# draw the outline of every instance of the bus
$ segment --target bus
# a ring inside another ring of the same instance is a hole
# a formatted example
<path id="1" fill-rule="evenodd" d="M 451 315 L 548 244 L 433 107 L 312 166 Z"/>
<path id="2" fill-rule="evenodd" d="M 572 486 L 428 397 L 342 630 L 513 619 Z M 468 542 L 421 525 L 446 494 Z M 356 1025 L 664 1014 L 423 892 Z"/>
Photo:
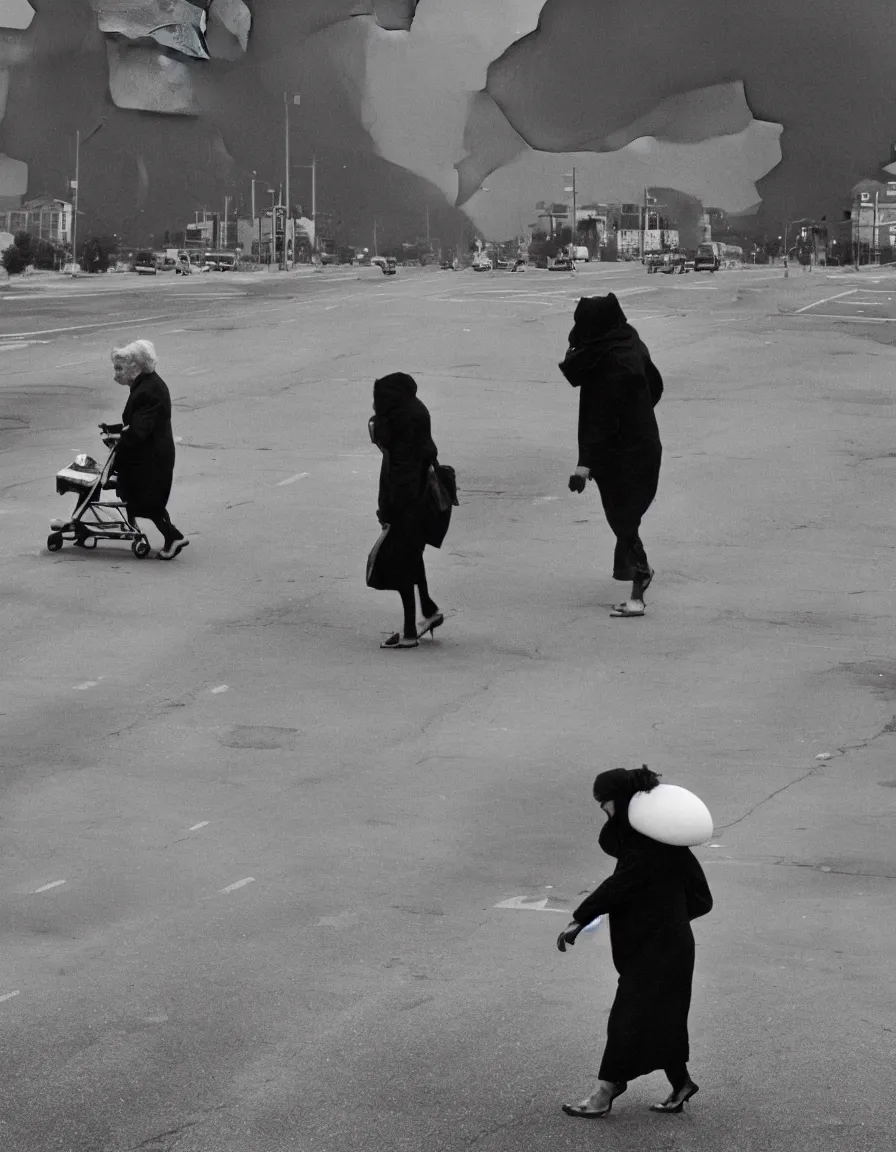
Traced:
<path id="1" fill-rule="evenodd" d="M 235 252 L 223 251 L 207 251 L 203 254 L 202 265 L 216 271 L 236 271 L 239 258 Z"/>

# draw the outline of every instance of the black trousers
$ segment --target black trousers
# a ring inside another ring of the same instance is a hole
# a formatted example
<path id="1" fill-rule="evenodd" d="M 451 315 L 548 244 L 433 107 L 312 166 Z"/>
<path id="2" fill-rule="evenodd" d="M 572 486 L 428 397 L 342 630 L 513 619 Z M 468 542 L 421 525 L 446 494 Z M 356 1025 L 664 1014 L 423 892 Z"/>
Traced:
<path id="1" fill-rule="evenodd" d="M 140 514 L 139 518 L 150 520 L 164 538 L 164 547 L 167 548 L 173 542 L 184 538 L 184 534 L 177 529 L 173 524 L 166 508 Z M 128 519 L 132 524 L 136 523 L 138 514 L 128 505 L 126 511 Z"/>

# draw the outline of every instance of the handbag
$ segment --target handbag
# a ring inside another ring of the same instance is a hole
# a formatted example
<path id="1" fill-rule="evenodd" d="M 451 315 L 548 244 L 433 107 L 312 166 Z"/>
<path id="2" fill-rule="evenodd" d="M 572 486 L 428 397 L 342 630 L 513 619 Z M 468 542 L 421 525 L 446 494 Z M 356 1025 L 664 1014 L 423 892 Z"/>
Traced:
<path id="1" fill-rule="evenodd" d="M 377 572 L 377 560 L 381 552 L 390 530 L 390 525 L 387 524 L 373 546 L 367 558 L 366 571 L 366 583 L 368 587 L 374 588 L 382 590 L 383 586 Z"/>

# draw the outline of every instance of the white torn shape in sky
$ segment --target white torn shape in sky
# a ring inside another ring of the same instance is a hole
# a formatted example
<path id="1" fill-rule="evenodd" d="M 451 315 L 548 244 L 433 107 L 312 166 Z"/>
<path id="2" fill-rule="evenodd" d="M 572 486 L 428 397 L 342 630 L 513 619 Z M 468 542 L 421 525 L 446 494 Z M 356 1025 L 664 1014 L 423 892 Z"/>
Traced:
<path id="1" fill-rule="evenodd" d="M 150 47 L 125 45 L 110 39 L 107 44 L 110 94 L 114 103 L 121 108 L 172 114 L 198 115 L 202 108 L 195 97 L 193 81 L 195 75 L 186 62 L 165 55 Z"/>
<path id="2" fill-rule="evenodd" d="M 0 0 L 0 28 L 23 30 L 29 27 L 34 16 L 34 11 L 27 0 Z"/>
<path id="3" fill-rule="evenodd" d="M 246 52 L 252 23 L 252 15 L 243 0 L 212 0 L 206 32 L 206 44 L 212 58 L 235 60 Z"/>
<path id="4" fill-rule="evenodd" d="M 485 6 L 478 0 L 444 0 L 419 5 L 409 33 L 390 33 L 382 30 L 373 19 L 355 19 L 327 30 L 327 48 L 338 65 L 341 51 L 362 41 L 366 62 L 361 112 L 363 122 L 380 156 L 429 180 L 453 200 L 457 191 L 456 164 L 465 156 L 464 133 L 472 97 L 484 88 L 489 64 L 517 40 L 535 29 L 544 0 L 493 0 Z M 357 77 L 345 75 L 346 86 L 351 93 L 357 91 Z M 355 59 L 355 51 L 345 51 L 346 60 Z"/>
<path id="5" fill-rule="evenodd" d="M 497 236 L 517 232 L 518 210 L 530 215 L 535 198 L 562 199 L 562 179 L 533 196 L 530 178 L 546 166 L 562 173 L 573 163 L 594 175 L 595 200 L 638 199 L 645 183 L 672 187 L 737 215 L 759 205 L 756 182 L 780 161 L 780 126 L 754 121 L 741 82 L 733 81 L 667 97 L 648 113 L 589 145 L 595 152 L 558 153 L 554 164 L 547 153 L 532 151 L 484 90 L 489 64 L 536 27 L 543 0 L 500 0 L 483 11 L 477 0 L 446 0 L 438 4 L 420 6 L 409 34 L 386 34 L 371 20 L 357 20 L 326 30 L 327 49 L 337 63 L 343 50 L 347 61 L 355 59 L 359 39 L 366 63 L 360 114 L 378 154 L 432 182 L 450 199 L 462 203 L 478 225 L 487 219 Z M 487 178 L 491 193 L 487 206 L 482 195 L 466 203 Z M 358 91 L 356 77 L 345 75 L 346 89 Z"/>
<path id="6" fill-rule="evenodd" d="M 564 173 L 576 166 L 577 204 L 624 202 L 640 202 L 645 187 L 669 187 L 694 197 L 707 207 L 721 208 L 732 215 L 749 214 L 761 203 L 755 182 L 780 162 L 782 126 L 755 120 L 743 132 L 692 144 L 669 143 L 643 137 L 615 153 L 548 153 L 529 150 L 488 177 L 487 185 L 463 206 L 476 225 L 489 237 L 508 238 L 523 232 L 535 219 L 535 201 L 569 203 Z"/>
<path id="7" fill-rule="evenodd" d="M 170 47 L 187 56 L 202 59 L 209 57 L 204 35 L 207 24 L 206 4 L 191 3 L 186 0 L 89 0 L 97 16 L 98 25 L 101 31 L 121 35 L 129 39 L 151 37 L 163 46 Z"/>
<path id="8" fill-rule="evenodd" d="M 28 179 L 28 167 L 26 163 L 12 158 L 0 152 L 0 199 L 8 197 L 15 198 L 23 196 L 27 193 Z M 5 114 L 9 90 L 9 73 L 8 69 L 0 67 L 0 124 Z"/>

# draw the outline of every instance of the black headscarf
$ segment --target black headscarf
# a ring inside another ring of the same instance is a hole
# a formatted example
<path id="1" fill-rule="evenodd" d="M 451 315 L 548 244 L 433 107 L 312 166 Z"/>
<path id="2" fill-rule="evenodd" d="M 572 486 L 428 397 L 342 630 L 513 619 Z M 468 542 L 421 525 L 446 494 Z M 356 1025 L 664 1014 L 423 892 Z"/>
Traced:
<path id="1" fill-rule="evenodd" d="M 612 827 L 619 832 L 627 832 L 630 828 L 628 817 L 628 807 L 633 796 L 640 791 L 649 792 L 659 783 L 659 776 L 650 770 L 645 764 L 639 770 L 613 769 L 599 774 L 594 781 L 593 794 L 599 804 L 610 800 L 614 801 L 614 815 L 608 821 L 606 828 Z M 602 833 L 601 844 L 606 848 Z"/>
<path id="2" fill-rule="evenodd" d="M 613 330 L 627 324 L 627 319 L 615 294 L 610 293 L 603 297 L 584 297 L 579 300 L 574 313 L 574 325 L 569 335 L 570 347 L 577 348 L 601 339 Z"/>
<path id="3" fill-rule="evenodd" d="M 406 373 L 396 372 L 374 380 L 373 405 L 376 416 L 385 416 L 395 409 L 406 404 L 417 395 L 417 385 L 414 379 Z"/>
<path id="4" fill-rule="evenodd" d="M 654 407 L 663 393 L 662 379 L 637 331 L 628 321 L 614 293 L 605 296 L 584 297 L 579 300 L 574 313 L 574 325 L 569 334 L 569 347 L 565 358 L 558 366 L 572 387 L 596 383 L 609 367 L 616 371 L 646 379 Z"/>

